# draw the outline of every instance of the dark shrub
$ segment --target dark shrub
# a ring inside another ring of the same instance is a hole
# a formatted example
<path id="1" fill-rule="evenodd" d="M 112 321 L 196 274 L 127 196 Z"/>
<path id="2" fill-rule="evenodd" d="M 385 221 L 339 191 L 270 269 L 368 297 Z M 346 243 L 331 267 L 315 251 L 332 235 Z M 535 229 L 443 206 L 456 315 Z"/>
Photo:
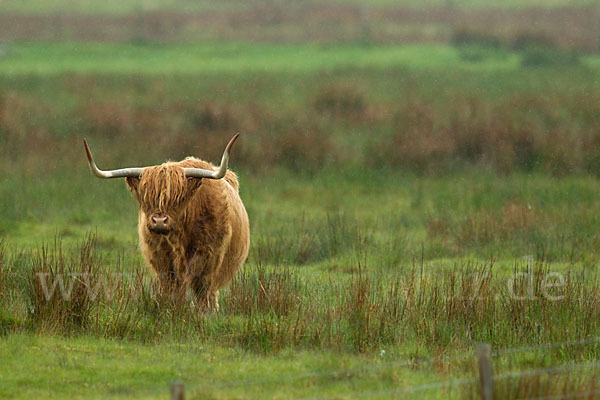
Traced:
<path id="1" fill-rule="evenodd" d="M 255 156 L 262 158 L 269 153 L 276 165 L 286 167 L 299 172 L 314 172 L 335 161 L 337 152 L 332 138 L 332 134 L 323 131 L 318 124 L 308 119 L 308 117 L 285 119 L 278 122 L 276 129 L 272 138 L 265 137 L 261 153 Z"/>
<path id="2" fill-rule="evenodd" d="M 511 46 L 512 49 L 521 53 L 521 65 L 525 67 L 534 67 L 554 65 L 577 65 L 579 62 L 579 54 L 573 50 L 569 50 L 558 47 L 554 41 L 544 36 L 523 34 L 516 37 Z"/>
<path id="3" fill-rule="evenodd" d="M 537 46 L 531 46 L 522 51 L 521 61 L 521 65 L 525 67 L 556 66 L 556 65 L 571 66 L 579 64 L 580 58 L 578 53 L 570 50 L 565 50 L 551 47 Z"/>
<path id="4" fill-rule="evenodd" d="M 455 46 L 477 45 L 483 47 L 498 49 L 504 46 L 503 45 L 500 39 L 496 37 L 482 32 L 478 32 L 460 29 L 460 30 L 455 31 L 450 42 Z"/>
<path id="5" fill-rule="evenodd" d="M 341 84 L 343 85 L 334 85 L 322 87 L 313 100 L 313 105 L 316 111 L 322 114 L 335 115 L 358 118 L 366 111 L 366 100 L 360 90 L 356 86 Z"/>
<path id="6" fill-rule="evenodd" d="M 220 106 L 214 103 L 210 103 L 206 102 L 189 107 L 185 111 L 185 116 L 190 128 L 194 131 L 206 132 L 219 131 L 229 131 L 237 129 L 239 125 L 231 107 L 227 106 Z"/>

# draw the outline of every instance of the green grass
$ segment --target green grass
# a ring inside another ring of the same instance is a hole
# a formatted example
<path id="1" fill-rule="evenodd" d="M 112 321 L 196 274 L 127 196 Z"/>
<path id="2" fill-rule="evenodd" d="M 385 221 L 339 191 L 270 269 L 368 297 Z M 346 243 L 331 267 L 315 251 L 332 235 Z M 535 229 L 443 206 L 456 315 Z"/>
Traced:
<path id="1" fill-rule="evenodd" d="M 386 357 L 342 355 L 328 352 L 286 352 L 276 355 L 258 356 L 228 348 L 174 343 L 157 346 L 82 337 L 70 338 L 17 335 L 1 339 L 0 354 L 3 360 L 0 371 L 3 383 L 0 393 L 5 398 L 158 398 L 166 398 L 170 383 L 176 379 L 186 382 L 186 390 L 189 398 L 263 398 L 318 397 L 389 388 L 386 383 L 411 386 L 428 382 L 427 373 L 412 369 L 396 368 Z M 428 390 L 422 398 L 435 398 L 440 395 L 440 390 Z M 350 369 L 350 374 L 325 374 L 330 371 L 336 371 Z M 368 365 L 378 369 L 356 373 Z M 315 371 L 324 372 L 324 376 L 310 377 Z M 290 379 L 308 374 L 306 378 Z"/>
<path id="2" fill-rule="evenodd" d="M 520 57 L 518 53 L 504 53 L 500 57 L 492 56 L 477 62 L 471 62 L 462 58 L 460 49 L 445 45 L 373 45 L 351 44 L 337 45 L 228 43 L 218 43 L 161 45 L 66 43 L 24 43 L 11 45 L 7 56 L 0 60 L 0 73 L 8 76 L 34 74 L 39 76 L 69 73 L 90 74 L 171 74 L 226 73 L 230 74 L 249 73 L 309 73 L 329 71 L 365 69 L 385 71 L 396 68 L 406 68 L 418 70 L 459 70 L 476 71 L 480 73 L 518 70 Z M 588 56 L 581 62 L 592 67 L 598 63 L 598 56 Z"/>
<path id="3" fill-rule="evenodd" d="M 462 61 L 457 50 L 453 47 L 440 45 L 414 46 L 381 45 L 377 46 L 354 45 L 272 44 L 231 43 L 162 45 L 30 43 L 11 45 L 8 56 L 0 60 L 0 73 L 7 75 L 21 75 L 25 74 L 48 75 L 65 73 L 142 74 L 190 74 L 201 73 L 304 72 L 327 71 L 343 69 L 387 69 L 397 67 L 404 67 L 420 69 L 458 68 L 485 70 L 513 70 L 518 68 L 518 57 L 513 55 L 500 60 L 494 60 L 473 64 Z"/>

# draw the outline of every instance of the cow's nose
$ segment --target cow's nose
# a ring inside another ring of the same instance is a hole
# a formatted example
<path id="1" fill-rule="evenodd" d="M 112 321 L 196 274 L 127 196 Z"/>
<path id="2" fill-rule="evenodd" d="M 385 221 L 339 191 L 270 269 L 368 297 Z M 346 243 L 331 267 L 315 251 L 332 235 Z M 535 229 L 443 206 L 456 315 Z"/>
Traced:
<path id="1" fill-rule="evenodd" d="M 163 223 L 163 224 L 167 222 L 168 218 L 168 216 L 152 216 L 152 221 L 154 224 L 159 223 Z"/>
<path id="2" fill-rule="evenodd" d="M 151 223 L 154 228 L 163 229 L 167 229 L 170 223 L 170 220 L 168 216 L 164 215 L 153 215 L 151 218 Z"/>

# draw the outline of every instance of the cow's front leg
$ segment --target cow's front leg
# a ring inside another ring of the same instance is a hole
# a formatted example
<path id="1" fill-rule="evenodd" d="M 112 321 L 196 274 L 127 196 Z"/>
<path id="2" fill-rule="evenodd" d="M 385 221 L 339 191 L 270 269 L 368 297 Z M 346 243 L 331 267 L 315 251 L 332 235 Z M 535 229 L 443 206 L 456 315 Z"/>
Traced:
<path id="1" fill-rule="evenodd" d="M 173 264 L 170 259 L 165 262 L 166 265 L 161 268 L 159 272 L 157 272 L 158 280 L 161 293 L 166 294 L 172 294 L 173 290 L 176 285 L 176 281 Z"/>
<path id="2" fill-rule="evenodd" d="M 176 285 L 176 277 L 174 264 L 169 254 L 161 253 L 156 253 L 150 254 L 146 258 L 147 263 L 154 271 L 158 280 L 159 291 L 164 294 L 167 294 L 171 293 Z"/>
<path id="3" fill-rule="evenodd" d="M 173 283 L 172 288 L 173 292 L 181 298 L 185 297 L 190 284 L 189 271 L 190 269 L 188 260 L 186 258 L 184 247 L 178 243 L 170 242 L 172 249 L 172 257 L 171 262 L 173 266 L 172 270 L 173 272 Z"/>
<path id="4" fill-rule="evenodd" d="M 209 311 L 217 311 L 219 307 L 218 302 L 218 290 L 217 283 L 215 279 L 215 275 L 222 262 L 222 257 L 203 257 L 199 253 L 190 260 L 189 267 L 189 283 L 198 304 L 203 309 Z"/>
<path id="5" fill-rule="evenodd" d="M 218 293 L 212 280 L 210 275 L 204 274 L 200 275 L 192 275 L 190 281 L 190 286 L 197 303 L 200 308 L 207 311 L 218 311 Z"/>

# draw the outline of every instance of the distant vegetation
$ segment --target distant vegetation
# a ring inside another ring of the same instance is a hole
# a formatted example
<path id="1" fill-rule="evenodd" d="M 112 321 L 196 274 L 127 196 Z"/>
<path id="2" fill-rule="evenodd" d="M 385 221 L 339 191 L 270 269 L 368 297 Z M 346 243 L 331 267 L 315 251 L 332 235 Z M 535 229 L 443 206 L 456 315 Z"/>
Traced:
<path id="1" fill-rule="evenodd" d="M 465 33 L 481 37 L 487 36 L 505 44 L 514 42 L 522 38 L 543 38 L 550 46 L 590 52 L 599 49 L 598 24 L 600 9 L 591 3 L 572 4 L 554 8 L 537 7 L 533 1 L 519 2 L 519 8 L 507 1 L 494 2 L 495 8 L 471 6 L 464 2 L 437 2 L 412 4 L 408 2 L 363 4 L 356 2 L 287 2 L 283 1 L 251 2 L 157 2 L 134 8 L 130 2 L 77 2 L 81 9 L 74 9 L 72 3 L 52 2 L 14 2 L 3 2 L 4 13 L 0 15 L 0 41 L 114 42 L 139 44 L 240 41 L 275 43 L 333 43 L 394 44 L 451 43 L 457 34 Z M 114 15 L 106 10 L 121 10 Z M 35 4 L 30 10 L 26 4 Z"/>
<path id="2" fill-rule="evenodd" d="M 3 0 L 3 10 L 29 14 L 52 13 L 111 14 L 126 14 L 144 11 L 195 11 L 218 10 L 237 10 L 249 7 L 249 3 L 241 0 L 229 0 L 221 2 L 216 2 L 205 0 L 168 0 L 164 1 L 148 0 L 127 0 L 123 1 L 109 0 L 89 0 L 79 1 L 75 4 L 66 0 L 48 0 L 44 1 L 36 0 Z M 334 0 L 329 3 L 335 5 L 358 5 L 374 7 L 385 6 L 397 6 L 411 8 L 450 7 L 471 8 L 480 8 L 487 9 L 491 6 L 502 9 L 518 9 L 528 7 L 542 7 L 546 8 L 563 7 L 581 7 L 590 6 L 595 4 L 593 0 L 527 0 L 523 1 L 511 0 L 499 2 L 492 2 L 488 0 L 454 0 L 450 3 L 446 0 L 427 0 L 423 1 L 411 0 L 369 0 L 365 1 L 349 0 Z M 294 6 L 294 2 L 287 0 L 259 0 L 251 3 L 265 8 L 271 7 Z"/>

